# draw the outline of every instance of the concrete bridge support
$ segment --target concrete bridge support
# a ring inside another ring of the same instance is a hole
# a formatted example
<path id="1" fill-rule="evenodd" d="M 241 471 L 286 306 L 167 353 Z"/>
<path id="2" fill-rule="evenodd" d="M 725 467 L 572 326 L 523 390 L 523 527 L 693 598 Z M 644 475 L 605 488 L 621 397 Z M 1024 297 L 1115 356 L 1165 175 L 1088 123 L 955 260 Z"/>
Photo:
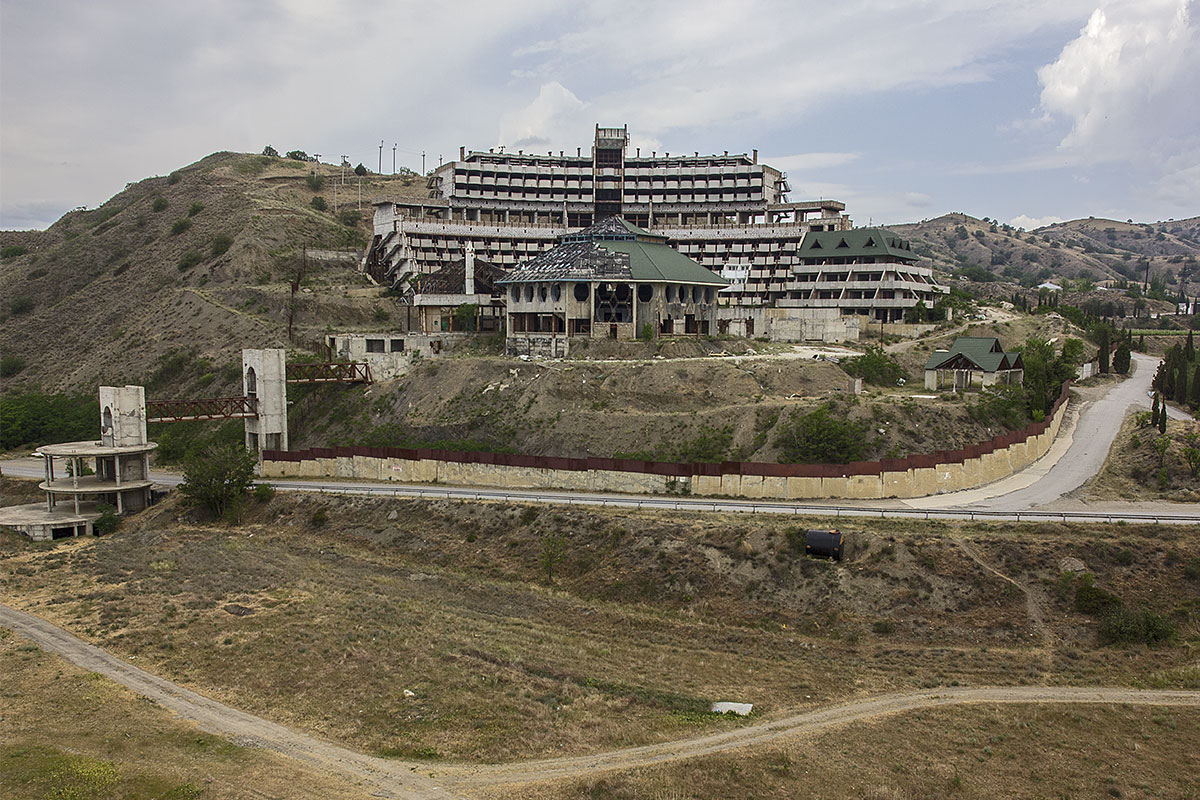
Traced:
<path id="1" fill-rule="evenodd" d="M 242 351 L 243 357 L 243 396 L 256 398 L 257 416 L 245 418 L 245 440 L 247 449 L 257 452 L 264 450 L 288 450 L 286 371 L 285 351 L 281 349 L 246 349 Z"/>

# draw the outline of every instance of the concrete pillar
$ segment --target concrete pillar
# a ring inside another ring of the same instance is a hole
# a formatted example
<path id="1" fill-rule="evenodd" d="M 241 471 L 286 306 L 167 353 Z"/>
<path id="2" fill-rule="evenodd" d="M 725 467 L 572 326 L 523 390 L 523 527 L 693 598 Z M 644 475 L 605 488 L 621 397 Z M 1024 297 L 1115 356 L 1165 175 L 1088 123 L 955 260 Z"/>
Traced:
<path id="1" fill-rule="evenodd" d="M 247 349 L 243 351 L 243 390 L 246 397 L 256 397 L 257 416 L 245 419 L 246 448 L 259 452 L 264 449 L 288 450 L 287 425 L 286 369 L 285 353 L 284 349 L 269 349 L 261 350 Z"/>
<path id="2" fill-rule="evenodd" d="M 104 446 L 115 447 L 143 445 L 147 442 L 145 399 L 144 387 L 127 385 L 123 387 L 99 386 L 99 399 L 101 419 L 101 441 Z"/>

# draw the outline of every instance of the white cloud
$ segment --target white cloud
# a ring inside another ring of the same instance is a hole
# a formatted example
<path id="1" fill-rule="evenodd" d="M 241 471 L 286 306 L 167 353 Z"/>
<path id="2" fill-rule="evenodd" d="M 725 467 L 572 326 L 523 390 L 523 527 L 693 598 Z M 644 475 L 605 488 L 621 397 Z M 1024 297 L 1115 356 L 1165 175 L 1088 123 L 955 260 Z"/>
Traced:
<path id="1" fill-rule="evenodd" d="M 1178 152 L 1181 143 L 1200 141 L 1200 103 L 1196 101 L 1197 77 L 1200 73 L 1200 36 L 1189 15 L 1190 0 L 1127 0 L 1106 3 L 1094 10 L 1078 37 L 1065 46 L 1057 59 L 1037 72 L 1042 86 L 1041 107 L 1048 114 L 1067 118 L 1072 128 L 1060 143 L 1060 150 L 1084 152 L 1088 157 L 1141 159 L 1146 153 Z"/>
<path id="2" fill-rule="evenodd" d="M 542 84 L 536 97 L 526 106 L 503 114 L 500 119 L 500 143 L 511 149 L 549 150 L 557 146 L 561 149 L 588 141 L 593 137 L 587 135 L 592 125 L 588 120 L 589 111 L 587 105 L 568 89 L 558 82 Z"/>
<path id="3" fill-rule="evenodd" d="M 1030 231 L 1047 226 L 1054 223 L 1064 222 L 1064 220 L 1057 216 L 1032 217 L 1027 215 L 1022 214 L 1011 219 L 1009 223 L 1012 227 L 1019 228 L 1023 228 Z"/>

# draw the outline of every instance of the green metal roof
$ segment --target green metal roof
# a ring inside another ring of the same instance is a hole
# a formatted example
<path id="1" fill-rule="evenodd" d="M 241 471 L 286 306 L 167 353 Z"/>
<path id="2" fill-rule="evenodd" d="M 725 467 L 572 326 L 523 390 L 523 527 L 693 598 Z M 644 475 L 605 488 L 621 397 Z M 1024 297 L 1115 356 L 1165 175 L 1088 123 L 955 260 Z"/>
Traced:
<path id="1" fill-rule="evenodd" d="M 880 228 L 858 228 L 847 231 L 810 232 L 806 234 L 799 249 L 799 255 L 803 258 L 830 258 L 834 257 L 857 258 L 866 256 L 910 262 L 919 259 L 912 251 L 909 243 L 890 231 Z"/>
<path id="2" fill-rule="evenodd" d="M 950 362 L 966 360 L 977 368 L 987 372 L 1023 368 L 1019 353 L 1005 353 L 1002 348 L 998 339 L 993 337 L 957 337 L 949 352 L 936 352 L 931 355 L 925 366 L 926 370 L 947 368 Z"/>
<path id="3" fill-rule="evenodd" d="M 665 244 L 652 243 L 635 240 L 597 241 L 597 245 L 604 249 L 629 255 L 631 279 L 638 282 L 654 282 L 699 284 L 723 287 L 729 285 L 727 280 Z"/>

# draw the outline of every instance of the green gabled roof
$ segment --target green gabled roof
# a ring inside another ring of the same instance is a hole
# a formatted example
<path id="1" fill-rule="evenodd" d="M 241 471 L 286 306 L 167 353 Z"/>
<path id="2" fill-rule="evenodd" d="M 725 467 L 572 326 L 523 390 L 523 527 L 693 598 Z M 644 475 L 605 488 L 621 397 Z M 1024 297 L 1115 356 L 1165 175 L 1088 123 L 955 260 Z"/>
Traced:
<path id="1" fill-rule="evenodd" d="M 810 232 L 805 235 L 799 249 L 799 255 L 803 258 L 883 256 L 902 261 L 915 261 L 918 257 L 912 251 L 909 243 L 891 231 L 879 228 L 858 228 L 846 231 L 834 231 Z"/>
<path id="2" fill-rule="evenodd" d="M 633 240 L 596 241 L 598 246 L 610 251 L 628 254 L 632 280 L 639 282 L 653 282 L 699 284 L 723 287 L 729 284 L 727 280 L 684 255 L 666 245 Z"/>
<path id="3" fill-rule="evenodd" d="M 933 353 L 926 363 L 925 369 L 941 369 L 954 360 L 965 359 L 978 368 L 986 372 L 995 372 L 1001 370 L 1021 368 L 1020 353 L 1005 353 L 1002 348 L 998 339 L 994 337 L 957 337 L 949 352 Z"/>
<path id="4" fill-rule="evenodd" d="M 610 216 L 582 230 L 560 236 L 558 241 L 562 244 L 585 241 L 602 241 L 636 239 L 640 241 L 666 244 L 667 237 L 641 228 L 618 216 Z"/>

